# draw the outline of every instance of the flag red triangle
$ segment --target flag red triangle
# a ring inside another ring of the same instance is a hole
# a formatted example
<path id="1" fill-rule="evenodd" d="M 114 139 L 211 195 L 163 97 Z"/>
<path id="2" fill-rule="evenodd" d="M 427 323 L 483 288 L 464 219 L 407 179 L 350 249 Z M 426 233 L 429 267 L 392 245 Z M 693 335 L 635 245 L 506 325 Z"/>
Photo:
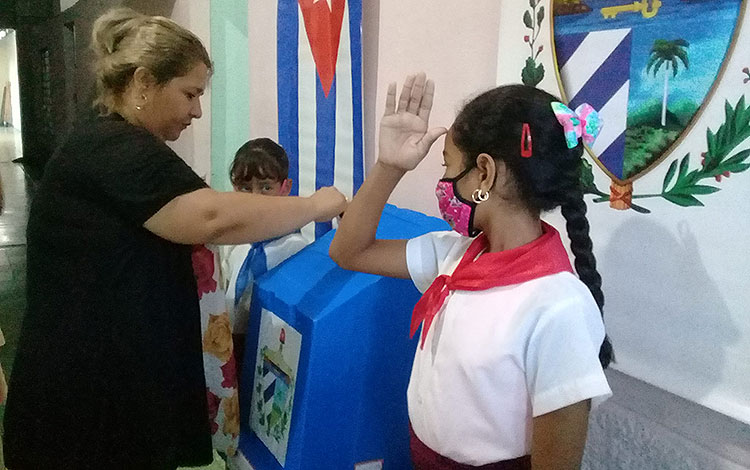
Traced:
<path id="1" fill-rule="evenodd" d="M 346 0 L 331 0 L 331 10 L 326 0 L 298 0 L 303 17 L 306 34 L 310 44 L 313 57 L 324 94 L 327 98 L 334 81 L 339 44 Z"/>

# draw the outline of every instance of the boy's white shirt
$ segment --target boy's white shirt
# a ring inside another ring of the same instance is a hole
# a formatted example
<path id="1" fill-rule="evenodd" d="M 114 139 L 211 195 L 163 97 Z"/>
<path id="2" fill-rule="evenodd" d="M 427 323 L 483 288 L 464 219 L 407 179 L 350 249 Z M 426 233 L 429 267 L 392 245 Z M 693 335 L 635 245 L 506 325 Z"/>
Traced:
<path id="1" fill-rule="evenodd" d="M 221 261 L 226 297 L 226 307 L 229 314 L 233 333 L 242 334 L 246 332 L 249 312 L 249 305 L 240 304 L 235 309 L 235 296 L 236 284 L 239 272 L 253 244 L 244 244 L 242 245 L 229 245 L 220 247 L 221 251 Z M 312 241 L 301 234 L 296 232 L 266 243 L 264 247 L 267 265 L 267 270 L 271 270 L 284 261 L 298 252 Z M 254 279 L 250 278 L 243 298 L 249 299 L 252 293 Z"/>
<path id="2" fill-rule="evenodd" d="M 460 463 L 478 466 L 531 454 L 532 418 L 587 399 L 597 404 L 610 396 L 611 392 L 598 359 L 598 351 L 604 336 L 604 326 L 597 306 L 586 286 L 571 273 L 562 272 L 519 284 L 492 288 L 482 291 L 455 291 L 450 294 L 427 334 L 424 349 L 417 348 L 407 395 L 410 421 L 417 436 L 431 449 Z M 452 273 L 473 239 L 451 232 L 433 232 L 411 240 L 407 243 L 407 263 L 412 280 L 423 293 L 438 275 Z"/>

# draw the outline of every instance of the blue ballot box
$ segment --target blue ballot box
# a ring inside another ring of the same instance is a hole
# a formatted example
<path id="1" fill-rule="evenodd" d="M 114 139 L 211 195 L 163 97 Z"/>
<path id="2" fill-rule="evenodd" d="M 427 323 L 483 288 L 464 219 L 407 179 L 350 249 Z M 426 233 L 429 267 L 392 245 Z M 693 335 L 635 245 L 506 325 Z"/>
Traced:
<path id="1" fill-rule="evenodd" d="M 410 281 L 353 272 L 339 268 L 327 254 L 333 235 L 332 231 L 258 279 L 250 316 L 240 393 L 242 427 L 240 439 L 240 450 L 256 470 L 410 469 L 406 391 L 417 338 L 409 339 L 410 314 L 420 294 Z M 378 238 L 411 238 L 430 231 L 449 229 L 442 220 L 412 211 L 386 206 L 377 233 Z"/>

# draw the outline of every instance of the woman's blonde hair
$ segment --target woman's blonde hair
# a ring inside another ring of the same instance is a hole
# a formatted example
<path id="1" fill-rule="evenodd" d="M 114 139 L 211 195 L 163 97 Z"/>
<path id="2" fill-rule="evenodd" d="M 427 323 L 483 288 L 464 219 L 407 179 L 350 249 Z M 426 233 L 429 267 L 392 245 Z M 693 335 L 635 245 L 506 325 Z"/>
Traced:
<path id="1" fill-rule="evenodd" d="M 203 62 L 211 72 L 212 65 L 207 51 L 199 39 L 191 32 L 165 17 L 144 15 L 128 8 L 112 9 L 94 21 L 92 36 L 92 47 L 96 55 L 94 66 L 96 78 L 96 97 L 93 104 L 105 115 L 114 111 L 122 94 L 130 82 L 136 69 L 142 67 L 147 68 L 156 81 L 156 85 L 162 85 L 174 78 L 186 75 L 196 64 Z"/>

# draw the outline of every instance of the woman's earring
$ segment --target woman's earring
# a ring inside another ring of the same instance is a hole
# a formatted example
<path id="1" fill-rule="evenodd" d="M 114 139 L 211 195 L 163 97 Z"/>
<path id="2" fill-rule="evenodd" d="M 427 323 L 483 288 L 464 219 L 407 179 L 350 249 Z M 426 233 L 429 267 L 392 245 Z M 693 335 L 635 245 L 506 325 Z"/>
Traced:
<path id="1" fill-rule="evenodd" d="M 484 193 L 481 189 L 477 188 L 472 194 L 472 200 L 475 204 L 479 204 L 486 201 L 489 197 L 490 194 L 489 191 L 484 191 Z"/>
<path id="2" fill-rule="evenodd" d="M 135 106 L 136 110 L 140 111 L 141 109 L 142 111 L 143 107 L 144 106 L 136 104 Z M 147 99 L 146 95 L 142 95 L 141 98 L 144 103 L 145 103 Z"/>

